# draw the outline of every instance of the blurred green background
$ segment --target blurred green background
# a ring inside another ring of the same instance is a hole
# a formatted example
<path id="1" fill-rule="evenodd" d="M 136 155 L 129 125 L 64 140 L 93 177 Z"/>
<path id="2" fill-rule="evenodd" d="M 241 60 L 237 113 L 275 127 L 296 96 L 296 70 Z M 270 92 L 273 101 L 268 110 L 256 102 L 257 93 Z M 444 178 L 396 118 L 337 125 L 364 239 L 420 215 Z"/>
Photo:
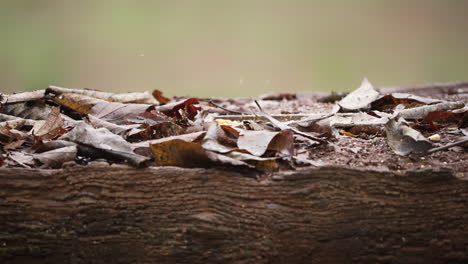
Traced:
<path id="1" fill-rule="evenodd" d="M 189 1 L 109 0 L 105 1 L 69 0 L 0 0 L 0 91 L 4 93 L 45 88 L 51 84 L 73 88 L 91 88 L 109 91 L 136 91 L 160 89 L 167 95 L 220 96 L 251 96 L 274 91 L 323 90 L 352 90 L 358 86 L 363 77 L 367 77 L 375 86 L 403 85 L 468 79 L 468 1 L 444 0 L 383 1 L 379 0 L 331 1 L 301 0 L 296 1 L 252 0 L 223 1 L 219 0 Z"/>

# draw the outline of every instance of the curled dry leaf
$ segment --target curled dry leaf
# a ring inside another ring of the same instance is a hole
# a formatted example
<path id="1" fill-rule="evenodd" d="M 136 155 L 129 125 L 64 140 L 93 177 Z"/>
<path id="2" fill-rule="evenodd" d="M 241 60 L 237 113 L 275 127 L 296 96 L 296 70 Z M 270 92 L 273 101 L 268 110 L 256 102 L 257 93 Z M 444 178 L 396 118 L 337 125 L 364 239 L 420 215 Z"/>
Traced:
<path id="1" fill-rule="evenodd" d="M 373 87 L 367 79 L 364 79 L 360 87 L 347 95 L 342 99 L 338 103 L 342 110 L 347 111 L 354 111 L 369 108 L 371 103 L 376 100 L 379 96 L 379 94 Z"/>
<path id="2" fill-rule="evenodd" d="M 45 90 L 36 90 L 38 91 L 25 92 L 17 93 L 9 95 L 1 95 L 2 99 L 0 100 L 0 104 L 7 104 L 24 102 L 31 101 L 39 100 L 44 98 L 45 94 Z"/>
<path id="3" fill-rule="evenodd" d="M 235 147 L 229 146 L 224 145 L 219 142 L 218 137 L 218 130 L 222 130 L 217 123 L 213 122 L 210 125 L 202 142 L 202 147 L 207 150 L 213 151 L 219 153 L 227 153 L 235 149 Z"/>
<path id="4" fill-rule="evenodd" d="M 155 89 L 152 93 L 153 97 L 162 105 L 169 103 L 172 100 L 168 98 L 164 96 L 163 96 L 162 92 L 159 90 Z"/>
<path id="5" fill-rule="evenodd" d="M 109 154 L 110 156 L 119 157 L 123 160 L 126 160 L 131 164 L 138 166 L 146 165 L 147 158 L 133 152 L 131 145 L 121 137 L 112 133 L 108 130 L 104 128 L 96 129 L 83 122 L 78 122 L 74 129 L 59 138 L 62 140 L 66 140 L 92 147 Z"/>
<path id="6" fill-rule="evenodd" d="M 404 120 L 405 119 L 400 118 L 399 120 L 392 119 L 388 121 L 385 127 L 386 131 L 387 138 L 387 142 L 390 147 L 396 154 L 404 156 L 413 153 L 420 153 L 428 151 L 432 147 L 432 143 L 419 132 L 416 130 L 409 127 Z"/>
<path id="7" fill-rule="evenodd" d="M 171 117 L 173 117 L 179 119 L 185 116 L 192 120 L 194 119 L 194 118 L 198 113 L 198 111 L 201 111 L 201 107 L 198 105 L 200 104 L 198 99 L 196 98 L 189 98 L 184 100 L 156 107 L 155 109 Z"/>
<path id="8" fill-rule="evenodd" d="M 36 123 L 31 132 L 34 136 L 39 137 L 42 139 L 53 139 L 61 133 L 66 132 L 63 127 L 64 127 L 64 121 L 61 116 L 59 107 L 53 107 L 50 112 L 48 118 L 44 121 L 40 121 Z"/>

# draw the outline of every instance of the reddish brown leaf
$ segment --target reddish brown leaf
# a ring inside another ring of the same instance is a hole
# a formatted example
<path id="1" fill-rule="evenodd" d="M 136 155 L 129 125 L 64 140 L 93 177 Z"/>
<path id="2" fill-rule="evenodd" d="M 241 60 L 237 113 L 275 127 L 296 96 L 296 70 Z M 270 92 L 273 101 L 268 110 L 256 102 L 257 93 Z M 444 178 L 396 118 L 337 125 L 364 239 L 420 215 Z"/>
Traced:
<path id="1" fill-rule="evenodd" d="M 176 117 L 174 118 L 180 119 L 184 117 L 186 117 L 192 120 L 194 119 L 194 118 L 201 109 L 199 105 L 199 100 L 196 98 L 189 98 L 184 100 L 156 107 L 156 111 L 157 110 L 171 117 Z"/>
<path id="2" fill-rule="evenodd" d="M 172 100 L 162 95 L 162 92 L 159 90 L 155 89 L 152 93 L 153 97 L 162 105 L 166 104 Z"/>

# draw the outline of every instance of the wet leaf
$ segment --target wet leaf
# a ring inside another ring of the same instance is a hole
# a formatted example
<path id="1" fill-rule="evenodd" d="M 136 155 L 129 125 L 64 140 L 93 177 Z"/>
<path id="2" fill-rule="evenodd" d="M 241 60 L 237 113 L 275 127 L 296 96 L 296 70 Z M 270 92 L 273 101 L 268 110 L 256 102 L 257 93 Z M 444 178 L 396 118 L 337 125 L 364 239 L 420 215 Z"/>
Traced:
<path id="1" fill-rule="evenodd" d="M 347 95 L 337 103 L 344 111 L 354 111 L 362 109 L 366 109 L 370 107 L 371 103 L 376 100 L 379 96 L 379 94 L 373 87 L 367 79 L 364 79 L 360 87 Z"/>
<path id="2" fill-rule="evenodd" d="M 432 143 L 419 132 L 416 130 L 408 126 L 404 119 L 400 118 L 398 121 L 394 119 L 389 120 L 385 127 L 386 131 L 387 138 L 387 142 L 390 147 L 396 154 L 404 156 L 413 153 L 419 153 L 428 151 L 432 147 Z"/>

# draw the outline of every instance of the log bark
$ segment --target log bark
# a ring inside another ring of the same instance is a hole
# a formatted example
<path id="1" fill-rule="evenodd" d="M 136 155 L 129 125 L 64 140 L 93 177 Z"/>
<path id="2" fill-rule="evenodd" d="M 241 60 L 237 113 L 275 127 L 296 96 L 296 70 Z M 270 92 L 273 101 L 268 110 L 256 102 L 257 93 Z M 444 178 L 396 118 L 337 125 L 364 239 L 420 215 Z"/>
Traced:
<path id="1" fill-rule="evenodd" d="M 259 177 L 252 173 L 219 169 L 185 169 L 170 167 L 141 169 L 96 164 L 92 166 L 72 166 L 57 170 L 21 169 L 0 169 L 0 263 L 468 263 L 468 180 L 455 177 L 452 172 L 427 170 L 402 172 L 360 170 L 340 167 L 311 168 Z"/>

